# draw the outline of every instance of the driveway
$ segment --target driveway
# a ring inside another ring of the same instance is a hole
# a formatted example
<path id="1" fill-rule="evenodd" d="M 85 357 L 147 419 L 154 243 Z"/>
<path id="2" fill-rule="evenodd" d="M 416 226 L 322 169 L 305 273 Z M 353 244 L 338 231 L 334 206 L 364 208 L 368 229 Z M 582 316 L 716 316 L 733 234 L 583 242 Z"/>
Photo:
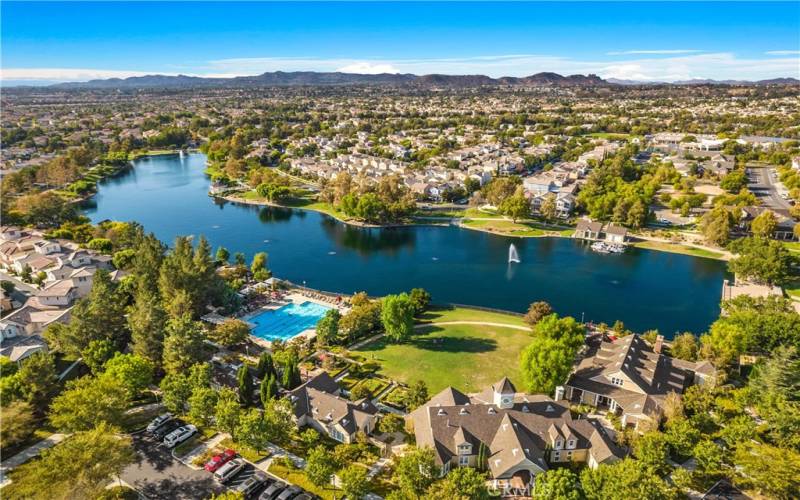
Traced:
<path id="1" fill-rule="evenodd" d="M 121 475 L 121 479 L 149 499 L 202 499 L 207 498 L 213 493 L 220 493 L 226 489 L 214 481 L 211 474 L 203 470 L 195 470 L 183 464 L 172 456 L 170 450 L 162 444 L 143 434 L 132 436 L 134 450 L 137 454 L 137 462 L 126 468 Z"/>

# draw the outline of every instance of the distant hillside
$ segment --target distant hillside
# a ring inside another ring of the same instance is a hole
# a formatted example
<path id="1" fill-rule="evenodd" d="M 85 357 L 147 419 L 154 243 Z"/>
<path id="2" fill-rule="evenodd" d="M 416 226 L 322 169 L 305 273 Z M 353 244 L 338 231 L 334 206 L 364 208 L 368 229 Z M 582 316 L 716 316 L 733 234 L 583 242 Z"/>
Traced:
<path id="1" fill-rule="evenodd" d="M 483 75 L 454 75 L 434 74 L 417 76 L 412 74 L 364 74 L 333 72 L 286 72 L 278 71 L 264 73 L 260 75 L 228 78 L 208 78 L 180 75 L 176 76 L 150 75 L 121 79 L 117 78 L 56 84 L 52 87 L 81 89 L 94 88 L 159 88 L 281 86 L 367 85 L 408 85 L 428 87 L 472 87 L 488 85 L 583 86 L 609 85 L 607 82 L 595 75 L 578 75 L 564 76 L 554 73 L 541 73 L 524 77 L 509 77 L 493 78 Z"/>
<path id="2" fill-rule="evenodd" d="M 694 79 L 670 82 L 658 81 L 642 81 L 618 79 L 611 78 L 605 81 L 612 84 L 637 86 L 635 85 L 800 85 L 800 79 L 788 78 L 779 78 L 755 81 L 733 80 Z"/>

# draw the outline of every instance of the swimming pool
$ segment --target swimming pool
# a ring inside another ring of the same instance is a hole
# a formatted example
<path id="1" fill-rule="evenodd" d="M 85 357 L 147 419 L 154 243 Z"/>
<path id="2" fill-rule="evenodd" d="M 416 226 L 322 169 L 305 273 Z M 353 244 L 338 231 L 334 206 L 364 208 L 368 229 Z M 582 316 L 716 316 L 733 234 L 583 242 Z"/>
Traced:
<path id="1" fill-rule="evenodd" d="M 313 302 L 308 301 L 297 304 L 292 303 L 277 309 L 260 312 L 246 320 L 255 325 L 252 331 L 253 336 L 269 341 L 278 340 L 287 340 L 308 329 L 312 329 L 331 307 L 326 306 Z"/>

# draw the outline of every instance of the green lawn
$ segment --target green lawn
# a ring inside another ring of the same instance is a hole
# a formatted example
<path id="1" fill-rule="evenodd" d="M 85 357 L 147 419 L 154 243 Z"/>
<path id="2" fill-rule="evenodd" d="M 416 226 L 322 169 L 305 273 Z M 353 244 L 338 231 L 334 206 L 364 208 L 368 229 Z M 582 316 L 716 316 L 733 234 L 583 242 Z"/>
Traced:
<path id="1" fill-rule="evenodd" d="M 800 242 L 783 242 L 783 244 L 789 251 L 794 252 L 800 253 Z"/>
<path id="2" fill-rule="evenodd" d="M 784 290 L 789 296 L 791 298 L 795 300 L 800 300 L 800 279 L 796 279 L 789 282 L 784 286 Z"/>
<path id="3" fill-rule="evenodd" d="M 432 307 L 418 318 L 422 323 L 431 322 L 472 321 L 478 321 L 508 324 L 522 326 L 526 326 L 522 316 L 499 312 L 493 312 L 476 309 L 460 307 Z"/>
<path id="4" fill-rule="evenodd" d="M 635 247 L 660 251 L 682 254 L 698 257 L 717 259 L 722 259 L 723 254 L 707 250 L 679 244 L 651 241 L 642 241 L 634 243 Z"/>
<path id="5" fill-rule="evenodd" d="M 454 325 L 438 326 L 433 325 L 420 328 L 411 340 L 402 344 L 389 344 L 383 338 L 357 350 L 368 358 L 378 361 L 381 365 L 380 374 L 405 383 L 412 383 L 420 379 L 425 381 L 432 395 L 452 385 L 462 391 L 473 392 L 484 389 L 504 376 L 509 376 L 515 383 L 519 382 L 518 356 L 521 350 L 530 343 L 531 337 L 527 332 L 511 328 L 474 325 Z M 480 318 L 462 320 L 479 320 L 494 322 L 488 313 L 480 313 Z"/>
<path id="6" fill-rule="evenodd" d="M 318 487 L 310 481 L 303 470 L 288 468 L 280 464 L 273 462 L 268 469 L 269 472 L 318 496 L 325 500 L 332 500 L 335 498 L 342 498 L 342 494 L 341 490 L 332 486 L 325 488 Z"/>
<path id="7" fill-rule="evenodd" d="M 478 229 L 508 236 L 521 237 L 560 236 L 570 236 L 575 230 L 571 228 L 565 228 L 565 229 L 549 227 L 543 224 L 531 221 L 521 222 L 514 222 L 510 220 L 463 219 L 462 226 L 469 228 Z"/>

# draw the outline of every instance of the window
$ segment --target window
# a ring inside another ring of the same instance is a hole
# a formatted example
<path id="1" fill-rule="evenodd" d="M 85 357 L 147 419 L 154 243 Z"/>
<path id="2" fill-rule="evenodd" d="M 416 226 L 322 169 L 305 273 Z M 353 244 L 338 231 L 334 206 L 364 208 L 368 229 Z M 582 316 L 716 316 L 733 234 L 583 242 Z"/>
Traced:
<path id="1" fill-rule="evenodd" d="M 330 434 L 332 438 L 340 442 L 344 442 L 344 435 L 338 430 L 334 428 L 333 428 L 331 429 L 330 430 Z"/>
<path id="2" fill-rule="evenodd" d="M 562 447 L 562 441 L 560 438 L 555 441 L 555 449 L 560 450 Z"/>
<path id="3" fill-rule="evenodd" d="M 567 459 L 571 460 L 572 458 L 573 453 L 572 451 L 568 451 L 567 454 Z"/>
<path id="4" fill-rule="evenodd" d="M 576 443 L 574 439 L 573 441 L 572 439 L 567 442 L 567 448 L 570 449 L 575 448 Z"/>
<path id="5" fill-rule="evenodd" d="M 459 465 L 461 466 L 465 466 L 469 465 L 469 456 L 460 456 L 459 459 Z"/>
<path id="6" fill-rule="evenodd" d="M 558 451 L 554 451 L 553 454 L 553 460 L 555 461 L 559 461 L 560 459 L 560 452 Z"/>
<path id="7" fill-rule="evenodd" d="M 623 386 L 623 380 L 619 378 L 615 377 L 611 377 L 611 383 L 618 386 Z"/>

